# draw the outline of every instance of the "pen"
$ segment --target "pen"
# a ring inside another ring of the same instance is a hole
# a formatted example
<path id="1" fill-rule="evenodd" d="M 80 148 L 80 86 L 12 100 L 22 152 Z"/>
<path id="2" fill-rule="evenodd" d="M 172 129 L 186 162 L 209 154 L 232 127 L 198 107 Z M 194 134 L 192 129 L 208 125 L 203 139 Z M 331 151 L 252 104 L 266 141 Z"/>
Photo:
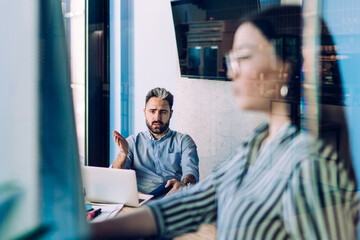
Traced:
<path id="1" fill-rule="evenodd" d="M 87 216 L 87 220 L 91 220 L 95 218 L 96 217 L 101 214 L 101 208 L 100 208 L 96 210 L 95 211 L 88 214 Z"/>
<path id="2" fill-rule="evenodd" d="M 90 212 L 94 210 L 94 208 L 90 208 L 92 209 L 88 209 L 87 212 Z"/>

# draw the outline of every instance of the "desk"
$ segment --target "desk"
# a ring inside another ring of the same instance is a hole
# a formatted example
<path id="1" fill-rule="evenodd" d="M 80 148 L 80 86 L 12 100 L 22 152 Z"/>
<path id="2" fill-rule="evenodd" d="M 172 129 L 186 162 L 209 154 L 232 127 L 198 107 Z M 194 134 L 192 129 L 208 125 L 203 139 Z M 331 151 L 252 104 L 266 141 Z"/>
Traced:
<path id="1" fill-rule="evenodd" d="M 216 227 L 213 225 L 209 224 L 205 224 L 201 226 L 197 232 L 190 233 L 184 234 L 173 239 L 176 240 L 215 240 L 216 238 Z M 119 212 L 117 216 L 119 216 L 122 214 L 128 213 L 132 211 L 137 208 L 127 207 L 123 207 L 121 211 Z"/>

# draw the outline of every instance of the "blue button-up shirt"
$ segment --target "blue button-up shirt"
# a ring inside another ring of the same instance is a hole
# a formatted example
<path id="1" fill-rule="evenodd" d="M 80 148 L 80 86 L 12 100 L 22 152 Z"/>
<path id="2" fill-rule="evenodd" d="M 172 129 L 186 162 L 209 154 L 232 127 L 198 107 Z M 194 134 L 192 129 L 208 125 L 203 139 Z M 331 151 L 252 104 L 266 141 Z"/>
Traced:
<path id="1" fill-rule="evenodd" d="M 129 152 L 126 159 L 125 168 L 130 169 L 134 169 L 136 172 L 138 188 L 139 191 L 145 193 L 149 193 L 162 184 L 166 183 L 170 179 L 174 178 L 179 181 L 182 181 L 184 176 L 191 173 L 196 179 L 197 182 L 199 178 L 198 164 L 199 162 L 196 145 L 190 136 L 169 129 L 167 133 L 161 138 L 156 140 L 148 130 L 128 137 L 127 140 L 129 144 Z"/>

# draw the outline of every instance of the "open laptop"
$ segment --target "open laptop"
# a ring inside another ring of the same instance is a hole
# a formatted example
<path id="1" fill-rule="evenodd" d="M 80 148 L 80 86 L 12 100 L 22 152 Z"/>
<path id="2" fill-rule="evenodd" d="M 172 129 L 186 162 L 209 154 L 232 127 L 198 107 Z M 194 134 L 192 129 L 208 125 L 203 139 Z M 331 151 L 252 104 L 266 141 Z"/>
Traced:
<path id="1" fill-rule="evenodd" d="M 142 194 L 138 192 L 137 188 L 136 175 L 134 170 L 121 169 L 117 169 L 97 167 L 83 166 L 82 169 L 82 175 L 83 183 L 85 191 L 85 196 L 86 200 L 90 202 L 101 203 L 120 203 L 129 206 L 137 207 L 143 204 L 147 201 L 152 198 L 152 195 Z"/>

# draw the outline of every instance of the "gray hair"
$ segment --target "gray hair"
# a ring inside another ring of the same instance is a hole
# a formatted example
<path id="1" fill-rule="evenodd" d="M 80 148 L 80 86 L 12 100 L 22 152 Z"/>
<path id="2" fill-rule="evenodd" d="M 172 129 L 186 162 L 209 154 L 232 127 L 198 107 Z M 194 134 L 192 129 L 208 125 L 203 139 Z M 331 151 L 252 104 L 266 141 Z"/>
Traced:
<path id="1" fill-rule="evenodd" d="M 170 108 L 171 109 L 172 109 L 173 103 L 174 99 L 173 101 L 174 96 L 168 91 L 164 88 L 161 88 L 157 87 L 149 91 L 146 96 L 145 103 L 145 107 L 147 103 L 152 97 L 160 98 L 160 99 L 168 101 Z"/>

